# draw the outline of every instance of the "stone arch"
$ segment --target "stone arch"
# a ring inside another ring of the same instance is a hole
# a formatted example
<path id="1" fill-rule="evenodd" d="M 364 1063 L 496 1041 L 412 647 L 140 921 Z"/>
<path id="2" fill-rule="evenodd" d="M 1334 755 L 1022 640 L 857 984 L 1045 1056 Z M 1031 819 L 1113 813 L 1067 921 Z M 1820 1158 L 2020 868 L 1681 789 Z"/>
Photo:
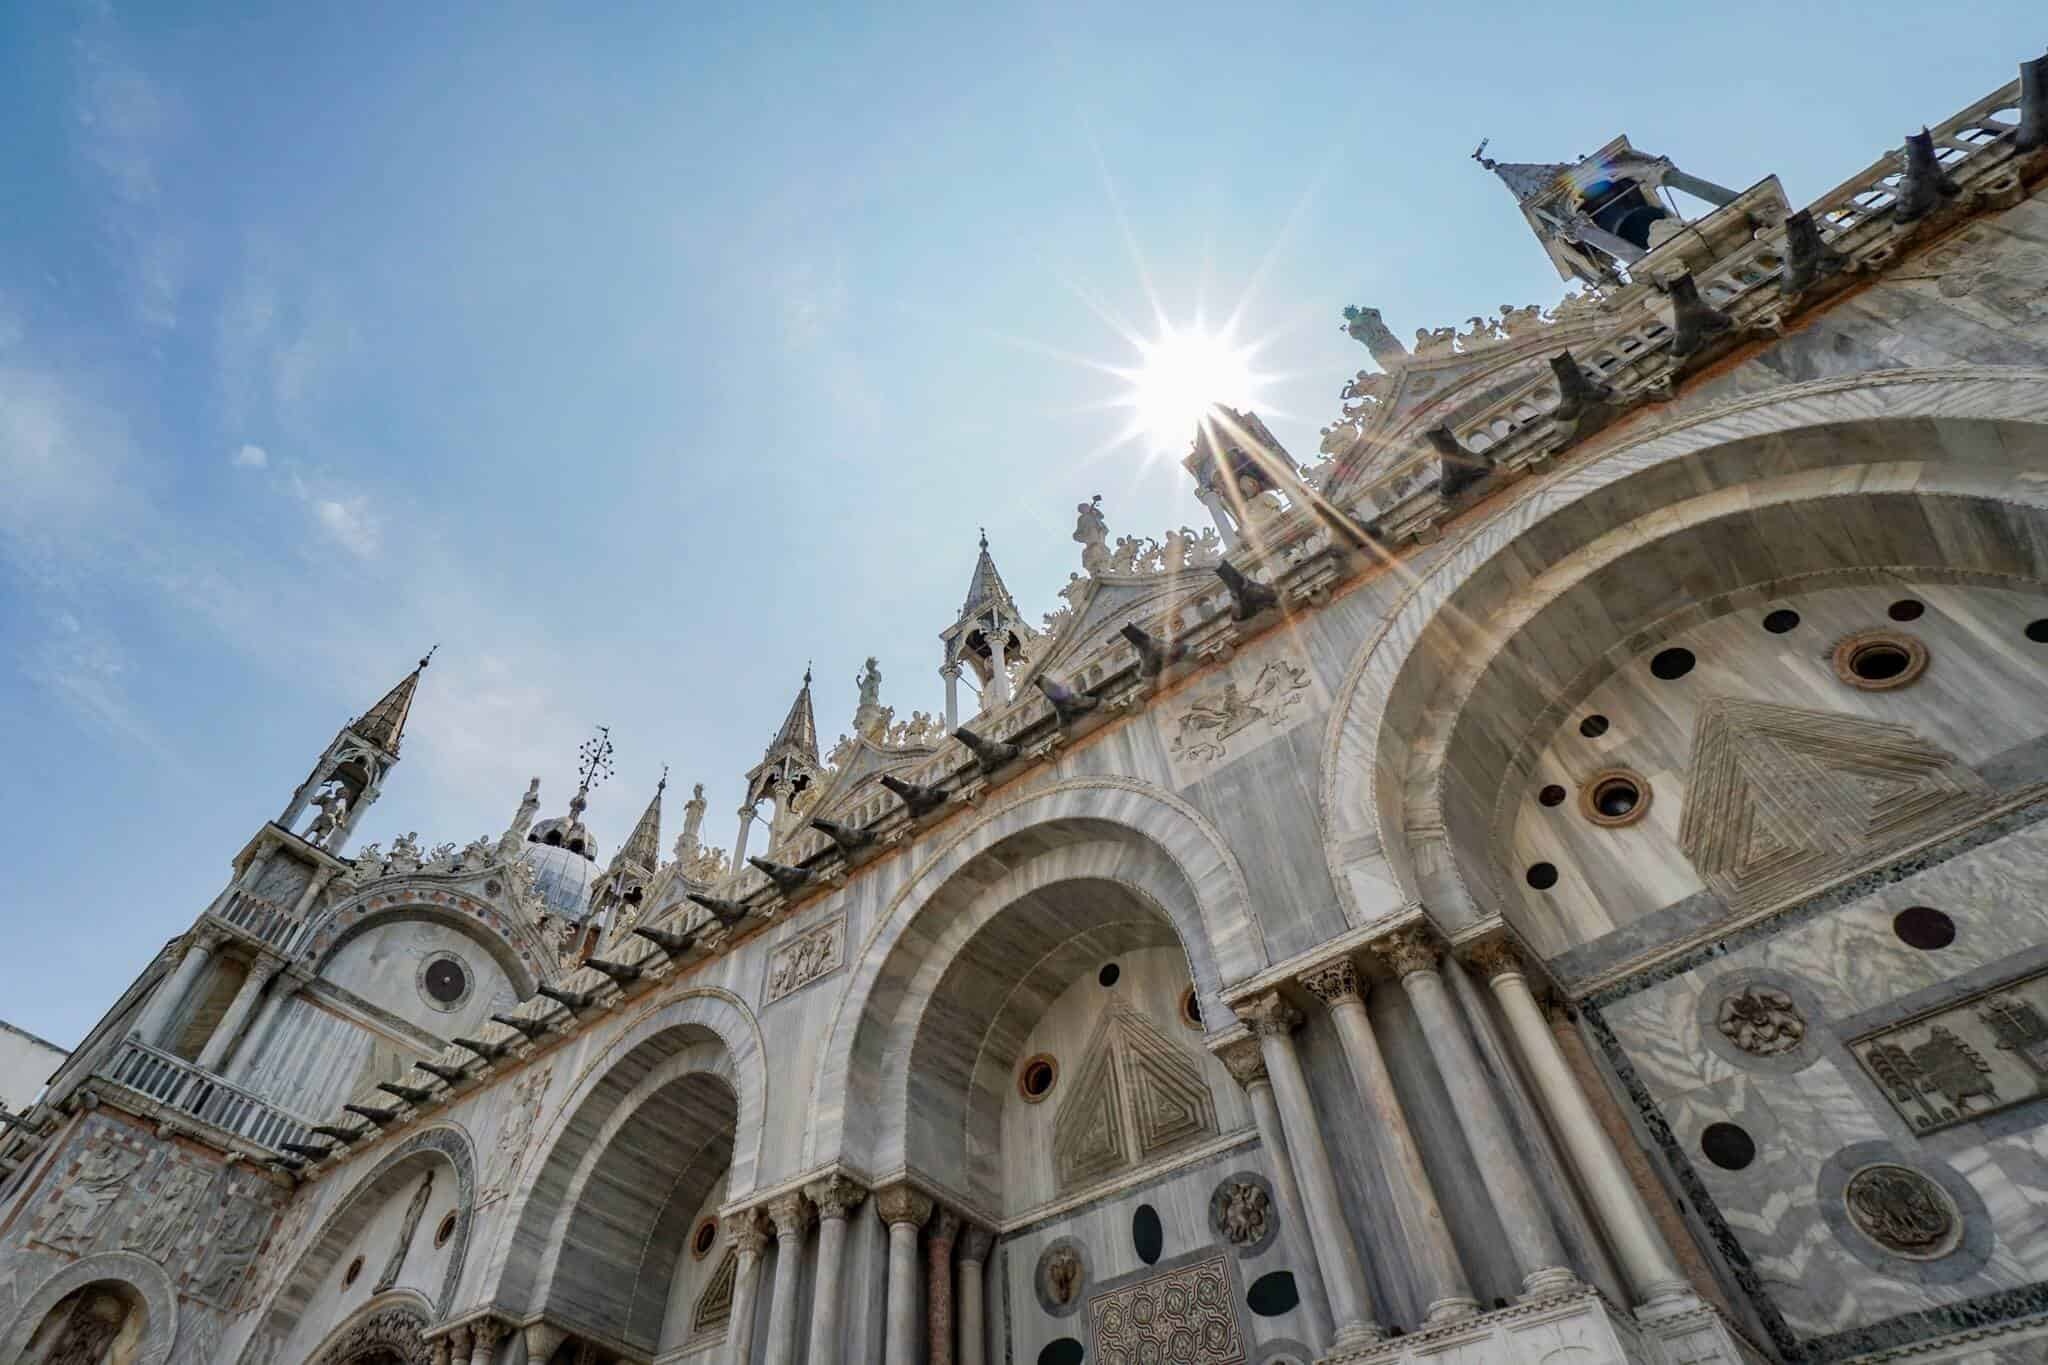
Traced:
<path id="1" fill-rule="evenodd" d="M 555 1293 L 566 1228 L 604 1153 L 664 1089 L 698 1075 L 730 1095 L 729 1196 L 744 1197 L 755 1186 L 767 1092 L 763 1042 L 754 1016 L 736 996 L 717 988 L 699 988 L 644 1010 L 579 1071 L 537 1150 L 541 1151 L 501 1219 L 503 1231 L 493 1301 L 510 1313 L 540 1312 Z"/>
<path id="2" fill-rule="evenodd" d="M 391 1150 L 337 1200 L 261 1314 L 258 1327 L 250 1338 L 251 1347 L 267 1336 L 282 1341 L 290 1338 L 319 1284 L 332 1272 L 335 1260 L 389 1198 L 421 1171 L 445 1164 L 456 1179 L 459 1218 L 437 1300 L 424 1306 L 430 1320 L 446 1315 L 454 1306 L 475 1222 L 476 1199 L 475 1162 L 472 1142 L 466 1132 L 451 1124 L 442 1124 L 411 1135 Z"/>
<path id="3" fill-rule="evenodd" d="M 110 1284 L 139 1300 L 146 1319 L 136 1365 L 167 1365 L 178 1331 L 178 1300 L 168 1275 L 152 1260 L 131 1252 L 106 1252 L 70 1262 L 46 1277 L 23 1301 L 13 1321 L 0 1337 L 0 1360 L 19 1360 L 46 1315 L 71 1292 L 97 1284 Z"/>
<path id="4" fill-rule="evenodd" d="M 422 919 L 454 928 L 478 943 L 503 969 L 522 999 L 532 995 L 538 984 L 555 976 L 546 948 L 532 927 L 489 901 L 453 888 L 402 887 L 376 890 L 339 904 L 316 921 L 296 954 L 302 964 L 317 974 L 351 940 L 379 925 Z"/>
<path id="5" fill-rule="evenodd" d="M 1009 1067 L 994 1062 L 1000 1046 L 968 1058 L 930 1056 L 906 1067 L 940 987 L 963 972 L 984 982 L 981 992 L 949 992 L 946 1010 L 962 1001 L 972 1019 L 952 1020 L 979 1038 L 1020 1039 L 1019 1021 L 1048 1002 L 1045 992 L 1074 954 L 1176 943 L 1186 955 L 1206 1019 L 1219 1028 L 1233 1018 L 1219 996 L 1222 987 L 1258 973 L 1269 961 L 1241 871 L 1213 828 L 1175 799 L 1143 784 L 1115 779 L 1082 779 L 1049 786 L 994 809 L 931 854 L 900 889 L 870 931 L 836 1016 L 815 1084 L 806 1162 L 840 1159 L 860 1168 L 883 1172 L 917 1160 L 966 1186 L 962 1195 L 985 1200 L 990 1153 L 968 1156 L 964 1135 L 998 1105 Z M 1044 893 L 1091 883 L 1113 899 L 1114 916 L 1087 925 L 1063 917 Z M 931 1119 L 917 1129 L 962 1140 L 955 1155 L 909 1149 L 911 1104 Z M 981 961 L 992 941 L 982 935 L 1007 910 L 1009 970 Z"/>
<path id="6" fill-rule="evenodd" d="M 433 1306 L 411 1291 L 394 1291 L 371 1300 L 330 1333 L 308 1357 L 310 1365 L 360 1365 L 382 1354 L 394 1355 L 406 1365 L 429 1365 L 433 1354 L 423 1335 L 434 1324 Z"/>
<path id="7" fill-rule="evenodd" d="M 1969 500 L 1979 513 L 2024 504 L 2014 472 L 2048 467 L 2048 372 L 2018 368 L 1887 372 L 1792 386 L 1704 412 L 1568 466 L 1464 535 L 1412 582 L 1347 672 L 1325 735 L 1322 799 L 1327 855 L 1346 915 L 1355 925 L 1375 922 L 1419 901 L 1454 927 L 1483 913 L 1455 861 L 1441 818 L 1442 754 L 1484 671 L 1474 662 L 1498 659 L 1521 626 L 1595 572 L 1637 551 L 1694 527 L 1693 553 L 1712 552 L 1712 527 L 1730 528 L 1754 508 L 1857 496 L 1916 500 L 1947 495 Z M 1651 620 L 1609 626 L 1604 620 L 1574 647 L 1598 653 Z M 1833 566 L 1785 562 L 1782 554 L 1758 561 L 1776 568 L 1753 578 L 1787 578 Z M 1747 587 L 1716 584 L 1706 595 Z"/>

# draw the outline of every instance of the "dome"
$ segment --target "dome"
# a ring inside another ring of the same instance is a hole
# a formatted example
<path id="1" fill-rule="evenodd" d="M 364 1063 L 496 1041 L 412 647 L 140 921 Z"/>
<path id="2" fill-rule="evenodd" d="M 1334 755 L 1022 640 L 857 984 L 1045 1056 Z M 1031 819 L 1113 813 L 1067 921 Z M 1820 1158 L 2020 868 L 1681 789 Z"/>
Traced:
<path id="1" fill-rule="evenodd" d="M 594 838 L 582 822 L 573 814 L 567 817 L 557 817 L 541 821 L 534 825 L 528 837 L 530 843 L 560 847 L 594 863 L 598 855 L 598 848 Z"/>
<path id="2" fill-rule="evenodd" d="M 588 912 L 592 889 L 601 874 L 595 864 L 586 856 L 538 839 L 528 842 L 521 858 L 534 872 L 534 891 L 539 897 L 545 913 L 572 921 L 580 921 Z"/>

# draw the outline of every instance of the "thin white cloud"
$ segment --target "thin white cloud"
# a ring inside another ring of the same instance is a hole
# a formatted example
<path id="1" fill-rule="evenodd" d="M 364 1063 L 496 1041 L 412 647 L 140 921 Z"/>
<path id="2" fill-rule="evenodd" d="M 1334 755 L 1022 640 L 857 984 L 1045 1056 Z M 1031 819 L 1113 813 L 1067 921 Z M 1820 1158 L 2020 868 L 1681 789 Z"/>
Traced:
<path id="1" fill-rule="evenodd" d="M 261 469 L 268 465 L 268 453 L 263 447 L 253 444 L 245 443 L 236 450 L 230 458 L 235 467 Z"/>
<path id="2" fill-rule="evenodd" d="M 328 498 L 314 500 L 315 521 L 331 540 L 359 557 L 367 559 L 375 556 L 381 544 L 381 528 L 370 510 L 367 498 L 360 495 L 345 500 Z"/>
<path id="3" fill-rule="evenodd" d="M 109 198 L 106 228 L 130 287 L 138 320 L 152 329 L 167 330 L 177 325 L 178 303 L 188 272 L 188 253 L 183 238 L 164 208 L 159 163 L 181 117 L 177 101 L 128 56 L 130 44 L 110 6 L 101 5 L 91 9 L 74 43 L 74 139 L 78 156 Z"/>

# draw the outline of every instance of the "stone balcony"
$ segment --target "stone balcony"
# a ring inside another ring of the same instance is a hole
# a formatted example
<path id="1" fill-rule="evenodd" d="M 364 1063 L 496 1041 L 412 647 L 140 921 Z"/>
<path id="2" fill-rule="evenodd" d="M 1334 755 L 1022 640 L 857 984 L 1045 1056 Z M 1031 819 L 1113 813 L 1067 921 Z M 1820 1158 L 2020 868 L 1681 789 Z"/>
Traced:
<path id="1" fill-rule="evenodd" d="M 215 1130 L 232 1141 L 221 1145 L 249 1147 L 264 1155 L 281 1155 L 285 1143 L 305 1143 L 310 1135 L 311 1122 L 290 1113 L 215 1074 L 133 1038 L 123 1039 L 104 1063 L 95 1068 L 95 1079 L 124 1088 L 144 1103 L 139 1106 L 169 1120 L 180 1116 Z"/>

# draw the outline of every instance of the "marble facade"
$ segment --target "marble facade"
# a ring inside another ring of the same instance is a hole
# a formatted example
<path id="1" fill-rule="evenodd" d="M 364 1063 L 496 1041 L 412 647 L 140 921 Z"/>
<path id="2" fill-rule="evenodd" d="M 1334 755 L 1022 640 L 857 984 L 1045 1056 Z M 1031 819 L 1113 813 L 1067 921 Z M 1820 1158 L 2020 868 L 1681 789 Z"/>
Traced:
<path id="1" fill-rule="evenodd" d="M 941 634 L 948 719 L 896 721 L 871 660 L 850 732 L 821 752 L 808 677 L 748 784 L 730 857 L 705 828 L 701 787 L 667 848 L 660 789 L 609 859 L 583 821 L 608 772 L 609 738 L 588 745 L 566 813 L 541 820 L 537 785 L 500 833 L 443 841 L 375 825 L 427 663 L 348 724 L 233 863 L 231 882 L 128 990 L 0 1141 L 0 1361 L 250 1365 L 1085 1362 L 1748 1365 L 1755 1362 L 2037 1359 L 2048 1321 L 2048 705 L 2048 113 L 2044 66 L 1931 129 L 1939 160 L 1906 148 L 1796 214 L 1773 180 L 1727 193 L 1617 141 L 1601 166 L 1710 197 L 1692 232 L 1631 239 L 1594 212 L 1545 248 L 1588 285 L 1563 303 L 1398 342 L 1370 308 L 1347 316 L 1371 355 L 1314 465 L 1298 465 L 1254 418 L 1217 409 L 1188 458 L 1214 532 L 1114 538 L 1098 499 L 1076 509 L 1080 565 L 1056 610 L 1027 623 L 983 542 L 960 617 Z M 1563 167 L 1490 166 L 1543 234 Z M 962 715 L 957 679 L 982 681 L 982 709 Z"/>

